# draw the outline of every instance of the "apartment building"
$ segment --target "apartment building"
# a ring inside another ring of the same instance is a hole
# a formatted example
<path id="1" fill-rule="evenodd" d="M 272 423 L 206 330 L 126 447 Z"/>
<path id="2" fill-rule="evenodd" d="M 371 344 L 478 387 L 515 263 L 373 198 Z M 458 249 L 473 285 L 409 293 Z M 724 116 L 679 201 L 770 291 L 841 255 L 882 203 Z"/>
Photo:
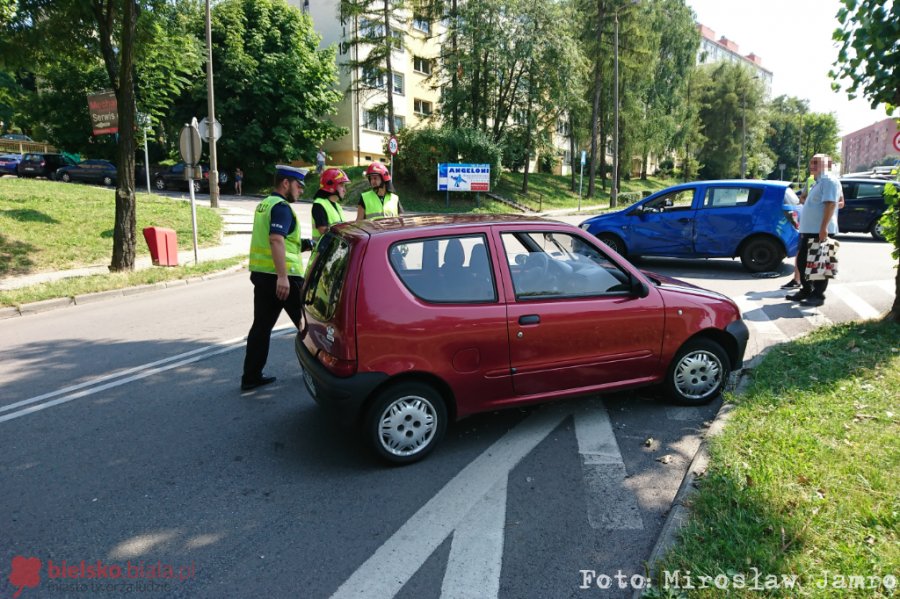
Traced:
<path id="1" fill-rule="evenodd" d="M 753 53 L 745 55 L 741 54 L 737 43 L 723 36 L 717 40 L 714 31 L 705 25 L 697 23 L 697 28 L 701 35 L 701 42 L 697 56 L 697 64 L 706 64 L 724 61 L 745 65 L 751 69 L 755 75 L 764 83 L 766 98 L 771 95 L 773 73 L 763 67 L 761 57 Z"/>
<path id="2" fill-rule="evenodd" d="M 900 128 L 894 118 L 888 118 L 842 137 L 841 150 L 841 173 L 843 174 L 866 170 L 873 165 L 880 164 L 887 156 L 893 156 L 900 161 Z"/>
<path id="3" fill-rule="evenodd" d="M 384 148 L 389 135 L 387 116 L 374 109 L 387 102 L 386 84 L 392 86 L 396 129 L 419 126 L 431 119 L 439 100 L 439 91 L 429 79 L 439 57 L 443 26 L 438 22 L 430 21 L 410 11 L 395 15 L 391 34 L 397 41 L 391 57 L 394 80 L 388 82 L 385 77 L 375 77 L 358 69 L 350 71 L 342 65 L 364 58 L 369 49 L 364 46 L 351 46 L 345 42 L 367 27 L 382 27 L 378 22 L 367 23 L 357 19 L 347 19 L 342 24 L 339 0 L 288 0 L 288 3 L 299 8 L 311 16 L 316 31 L 322 38 L 321 47 L 335 46 L 340 79 L 339 88 L 345 92 L 333 121 L 350 132 L 341 138 L 326 142 L 324 147 L 331 164 L 364 165 L 374 161 L 390 162 Z"/>

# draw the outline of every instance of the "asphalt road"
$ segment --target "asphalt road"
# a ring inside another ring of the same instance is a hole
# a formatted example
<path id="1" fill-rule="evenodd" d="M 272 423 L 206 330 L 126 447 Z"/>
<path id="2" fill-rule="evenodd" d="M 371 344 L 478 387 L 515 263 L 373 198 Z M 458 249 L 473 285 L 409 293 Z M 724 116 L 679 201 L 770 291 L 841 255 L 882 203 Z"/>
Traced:
<path id="1" fill-rule="evenodd" d="M 245 335 L 251 321 L 251 286 L 245 272 L 209 282 L 0 321 L 0 514 L 0 597 L 23 589 L 21 597 L 238 597 L 622 597 L 631 595 L 627 576 L 640 575 L 676 491 L 718 402 L 701 408 L 674 407 L 647 390 L 477 416 L 451 427 L 443 444 L 426 461 L 404 468 L 387 467 L 373 458 L 358 437 L 321 413 L 305 392 L 293 352 L 289 320 L 281 319 L 267 370 L 279 377 L 278 383 L 246 395 L 238 391 Z M 870 316 L 889 307 L 894 293 L 889 247 L 860 236 L 842 237 L 840 279 L 829 288 L 829 301 L 819 310 L 796 308 L 777 289 L 790 275 L 786 264 L 782 278 L 754 278 L 736 261 L 644 260 L 642 266 L 725 292 L 739 301 L 753 333 L 749 353 L 830 322 Z M 583 569 L 609 576 L 611 589 L 583 588 Z M 81 563 L 98 568 L 105 578 L 82 578 Z M 41 559 L 37 579 L 21 559 L 15 557 Z"/>

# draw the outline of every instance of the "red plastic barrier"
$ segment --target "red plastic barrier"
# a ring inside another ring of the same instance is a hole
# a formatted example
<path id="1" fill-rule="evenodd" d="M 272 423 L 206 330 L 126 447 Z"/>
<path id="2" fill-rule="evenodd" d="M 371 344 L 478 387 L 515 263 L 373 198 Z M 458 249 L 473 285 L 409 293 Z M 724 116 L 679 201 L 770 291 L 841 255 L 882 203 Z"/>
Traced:
<path id="1" fill-rule="evenodd" d="M 143 229 L 143 234 L 148 245 L 153 264 L 159 266 L 178 266 L 178 249 L 176 232 L 171 229 L 159 227 L 148 227 Z"/>

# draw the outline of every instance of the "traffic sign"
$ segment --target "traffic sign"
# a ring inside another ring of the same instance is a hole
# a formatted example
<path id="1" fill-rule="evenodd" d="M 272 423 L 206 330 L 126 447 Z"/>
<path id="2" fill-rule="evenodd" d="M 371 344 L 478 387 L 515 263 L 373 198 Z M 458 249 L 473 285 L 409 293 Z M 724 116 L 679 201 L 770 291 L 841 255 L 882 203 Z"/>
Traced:
<path id="1" fill-rule="evenodd" d="M 399 148 L 397 137 L 391 136 L 388 143 L 388 148 L 389 152 L 392 156 L 398 154 Z"/>
<path id="2" fill-rule="evenodd" d="M 198 128 L 200 135 L 204 142 L 209 143 L 209 121 L 205 116 L 198 124 Z M 221 138 L 222 132 L 222 126 L 221 122 L 215 121 L 213 130 L 215 142 Z"/>
<path id="3" fill-rule="evenodd" d="M 900 132 L 897 132 L 893 138 L 893 146 L 894 150 L 900 152 Z"/>
<path id="4" fill-rule="evenodd" d="M 196 118 L 193 118 L 191 124 L 186 125 L 182 128 L 179 141 L 180 153 L 184 162 L 189 165 L 195 165 L 199 162 L 202 148 L 200 135 Z"/>

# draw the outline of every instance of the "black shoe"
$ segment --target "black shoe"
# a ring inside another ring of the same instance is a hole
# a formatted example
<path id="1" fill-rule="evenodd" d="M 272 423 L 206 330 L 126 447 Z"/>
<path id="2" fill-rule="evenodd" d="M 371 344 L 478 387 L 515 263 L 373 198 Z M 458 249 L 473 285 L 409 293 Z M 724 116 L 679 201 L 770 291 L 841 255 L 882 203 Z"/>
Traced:
<path id="1" fill-rule="evenodd" d="M 801 291 L 796 293 L 787 295 L 785 299 L 796 302 L 801 302 L 807 299 L 809 296 Z"/>
<path id="2" fill-rule="evenodd" d="M 802 287 L 801 286 L 799 282 L 795 280 L 792 280 L 787 283 L 786 284 L 781 286 L 780 289 L 784 290 L 788 290 L 798 288 Z"/>
<path id="3" fill-rule="evenodd" d="M 276 377 L 261 375 L 260 377 L 253 379 L 247 379 L 242 377 L 241 386 L 241 391 L 248 391 L 272 383 L 276 381 Z"/>
<path id="4" fill-rule="evenodd" d="M 801 301 L 801 305 L 806 306 L 811 306 L 816 307 L 824 305 L 825 298 L 823 297 L 811 296 Z"/>

